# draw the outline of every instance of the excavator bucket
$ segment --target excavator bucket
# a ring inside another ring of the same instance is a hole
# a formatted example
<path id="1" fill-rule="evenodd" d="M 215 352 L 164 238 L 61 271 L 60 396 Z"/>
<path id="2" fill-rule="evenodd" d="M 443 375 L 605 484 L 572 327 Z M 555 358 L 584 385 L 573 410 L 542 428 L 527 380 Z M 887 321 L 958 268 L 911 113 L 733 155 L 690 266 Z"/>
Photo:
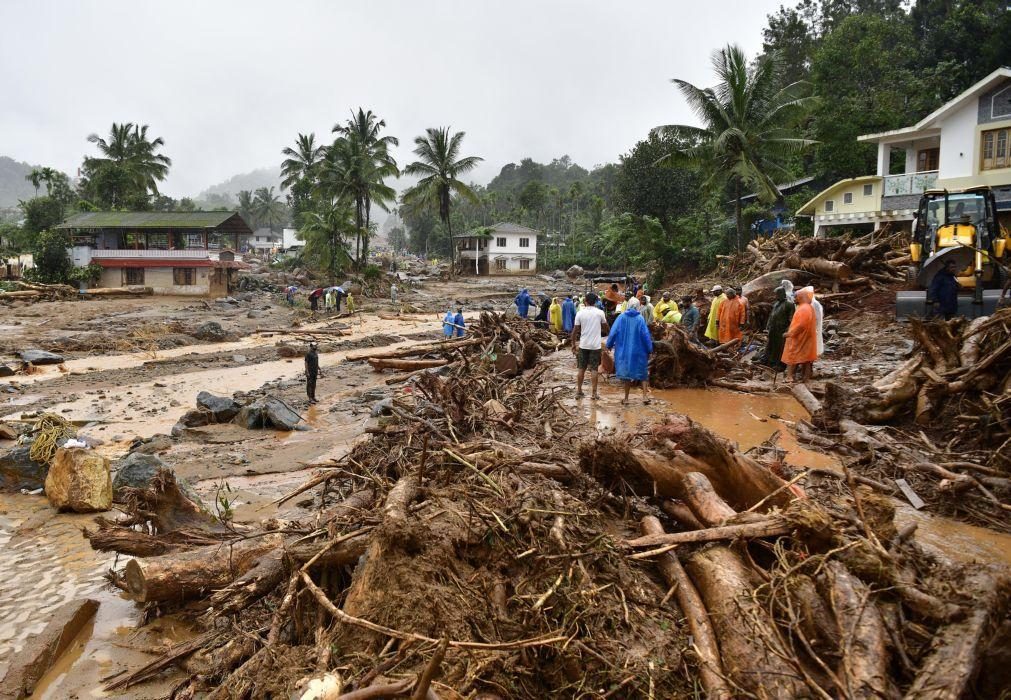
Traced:
<path id="1" fill-rule="evenodd" d="M 927 317 L 931 310 L 926 303 L 927 295 L 925 291 L 899 291 L 896 296 L 896 319 L 901 320 L 912 317 L 920 318 Z M 975 304 L 971 294 L 960 294 L 958 298 L 958 314 L 967 318 L 990 315 L 995 312 L 1002 290 L 992 290 L 983 290 L 982 304 Z"/>

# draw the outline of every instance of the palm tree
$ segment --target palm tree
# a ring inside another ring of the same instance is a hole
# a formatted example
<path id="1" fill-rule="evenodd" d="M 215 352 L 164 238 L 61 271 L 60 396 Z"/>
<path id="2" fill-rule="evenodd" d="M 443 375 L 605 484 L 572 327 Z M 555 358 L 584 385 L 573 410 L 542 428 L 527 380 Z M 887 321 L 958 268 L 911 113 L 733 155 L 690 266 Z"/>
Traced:
<path id="1" fill-rule="evenodd" d="M 667 157 L 701 165 L 708 174 L 705 185 L 716 190 L 731 185 L 734 191 L 738 250 L 744 234 L 741 210 L 741 197 L 745 186 L 756 192 L 762 201 L 773 201 L 780 196 L 774 177 L 789 177 L 784 159 L 815 142 L 797 137 L 793 127 L 814 98 L 800 96 L 803 85 L 797 82 L 783 87 L 781 60 L 775 53 L 761 55 L 750 67 L 743 50 L 734 44 L 713 53 L 712 64 L 719 81 L 715 87 L 702 89 L 682 80 L 672 80 L 701 122 L 703 126 L 671 125 L 657 127 L 653 131 L 674 141 L 679 148 Z"/>
<path id="2" fill-rule="evenodd" d="M 25 180 L 31 182 L 34 187 L 36 199 L 38 196 L 39 191 L 43 178 L 43 172 L 38 168 L 33 168 L 30 173 L 25 176 Z"/>
<path id="3" fill-rule="evenodd" d="M 256 229 L 258 223 L 255 210 L 256 206 L 253 192 L 248 190 L 243 190 L 238 193 L 238 203 L 237 210 L 240 215 L 252 229 Z"/>
<path id="4" fill-rule="evenodd" d="M 455 246 L 452 241 L 452 225 L 450 217 L 453 193 L 475 202 L 478 196 L 464 183 L 457 178 L 473 169 L 484 159 L 474 156 L 460 157 L 460 147 L 466 132 L 450 133 L 450 127 L 426 129 L 426 135 L 416 137 L 414 153 L 419 159 L 409 164 L 404 170 L 405 174 L 422 178 L 404 193 L 402 201 L 409 206 L 424 205 L 438 208 L 439 216 L 449 233 L 451 250 L 451 275 L 456 265 Z"/>
<path id="5" fill-rule="evenodd" d="M 385 184 L 385 178 L 399 176 L 396 160 L 390 153 L 389 148 L 399 145 L 399 140 L 392 136 L 379 136 L 387 124 L 371 111 L 360 109 L 343 124 L 336 124 L 331 131 L 340 135 L 333 145 L 334 157 L 331 162 L 338 170 L 331 174 L 333 182 L 340 183 L 340 190 L 354 199 L 356 212 L 356 224 L 361 233 L 356 236 L 356 261 L 360 266 L 367 258 L 371 224 L 371 207 L 373 202 L 385 211 L 389 211 L 389 204 L 395 201 L 397 192 Z"/>
<path id="6" fill-rule="evenodd" d="M 286 156 L 281 167 L 281 173 L 283 177 L 281 184 L 282 188 L 288 189 L 297 182 L 303 179 L 312 177 L 316 168 L 322 160 L 326 149 L 324 145 L 316 145 L 314 133 L 308 135 L 299 133 L 294 148 L 287 147 L 282 150 L 282 155 Z"/>
<path id="7" fill-rule="evenodd" d="M 351 209 L 345 202 L 338 200 L 329 202 L 317 201 L 317 209 L 305 213 L 299 232 L 306 244 L 303 255 L 310 259 L 321 260 L 325 257 L 328 262 L 330 283 L 335 285 L 339 259 L 342 266 L 351 262 L 347 252 L 347 242 L 345 234 L 350 232 L 353 226 Z"/>
<path id="8" fill-rule="evenodd" d="M 149 193 L 158 196 L 158 183 L 166 178 L 172 159 L 157 152 L 164 144 L 164 140 L 159 137 L 152 140 L 148 136 L 148 125 L 136 125 L 132 123 L 116 124 L 112 123 L 108 140 L 93 133 L 87 137 L 88 141 L 97 145 L 102 157 L 85 157 L 84 168 L 92 174 L 105 167 L 115 167 L 123 173 L 122 180 L 130 185 L 139 194 L 146 197 Z M 113 207 L 119 206 L 128 194 L 120 191 L 118 186 L 111 194 L 111 203 Z"/>
<path id="9" fill-rule="evenodd" d="M 278 195 L 274 191 L 274 186 L 257 188 L 254 197 L 253 208 L 259 222 L 267 225 L 273 234 L 275 224 L 279 223 L 283 220 L 285 212 L 285 206 L 280 200 Z"/>

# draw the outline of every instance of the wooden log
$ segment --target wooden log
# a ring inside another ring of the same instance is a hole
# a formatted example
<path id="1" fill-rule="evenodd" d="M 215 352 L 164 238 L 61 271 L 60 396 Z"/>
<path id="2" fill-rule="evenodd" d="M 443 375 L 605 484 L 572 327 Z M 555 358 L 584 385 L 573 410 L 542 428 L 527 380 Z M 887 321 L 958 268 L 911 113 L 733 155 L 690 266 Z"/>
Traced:
<path id="1" fill-rule="evenodd" d="M 783 518 L 776 517 L 754 522 L 719 526 L 685 532 L 646 536 L 626 541 L 625 544 L 632 547 L 655 547 L 674 544 L 682 544 L 708 542 L 728 539 L 766 537 L 789 534 L 792 528 L 790 524 Z"/>
<path id="2" fill-rule="evenodd" d="M 814 419 L 821 414 L 823 408 L 821 402 L 814 396 L 806 385 L 801 383 L 796 383 L 791 388 L 791 392 L 794 397 Z"/>
<path id="3" fill-rule="evenodd" d="M 381 371 L 385 369 L 391 369 L 405 371 L 411 371 L 443 366 L 451 362 L 447 359 L 400 359 L 368 358 L 368 362 L 374 370 Z"/>
<path id="4" fill-rule="evenodd" d="M 737 554 L 726 546 L 713 546 L 696 553 L 688 559 L 685 567 L 703 600 L 716 633 L 726 674 L 733 683 L 759 698 L 783 698 L 808 697 L 808 690 L 796 669 L 799 664 L 774 634 L 775 624 L 764 607 L 752 595 L 759 582 Z"/>
<path id="5" fill-rule="evenodd" d="M 689 507 L 684 503 L 679 501 L 665 500 L 661 505 L 662 509 L 679 523 L 684 529 L 703 529 L 705 526 L 696 517 Z"/>
<path id="6" fill-rule="evenodd" d="M 711 526 L 720 525 L 730 518 L 736 515 L 736 511 L 717 495 L 709 479 L 703 474 L 699 472 L 690 472 L 682 476 L 683 499 L 702 523 Z"/>
<path id="7" fill-rule="evenodd" d="M 896 694 L 890 683 L 887 635 L 882 619 L 868 587 L 849 572 L 843 564 L 837 561 L 830 561 L 825 565 L 832 608 L 837 622 L 841 656 L 840 673 L 847 692 L 847 697 L 870 700 L 892 697 Z"/>
<path id="8" fill-rule="evenodd" d="M 281 534 L 267 536 L 209 546 L 186 552 L 169 554 L 145 559 L 132 559 L 126 564 L 124 577 L 127 592 L 138 602 L 178 601 L 202 595 L 211 590 L 225 586 L 250 569 L 264 556 L 281 545 Z"/>
<path id="9" fill-rule="evenodd" d="M 45 296 L 42 292 L 27 290 L 17 290 L 19 291 L 0 292 L 0 299 L 37 299 Z"/>
<path id="10" fill-rule="evenodd" d="M 91 288 L 83 291 L 81 296 L 89 297 L 134 296 L 149 296 L 153 295 L 153 288 L 149 287 L 128 287 L 124 288 Z"/>
<path id="11" fill-rule="evenodd" d="M 466 338 L 461 340 L 443 341 L 413 345 L 405 348 L 374 353 L 368 356 L 373 359 L 396 359 L 425 354 L 431 352 L 451 352 L 456 349 L 482 344 L 482 338 Z"/>
<path id="12" fill-rule="evenodd" d="M 41 633 L 28 639 L 20 650 L 8 657 L 7 671 L 0 684 L 0 698 L 9 698 L 18 700 L 31 696 L 38 682 L 70 646 L 81 631 L 94 616 L 99 606 L 97 601 L 86 599 L 67 602 L 56 609 Z"/>
<path id="13" fill-rule="evenodd" d="M 674 554 L 667 553 L 660 556 L 656 562 L 667 584 L 674 588 L 674 594 L 680 608 L 687 621 L 695 642 L 694 647 L 699 657 L 699 675 L 707 697 L 711 700 L 722 700 L 732 698 L 734 694 L 730 686 L 726 681 L 716 636 L 702 600 L 680 562 Z M 647 536 L 658 536 L 664 534 L 663 528 L 658 519 L 652 516 L 645 516 L 640 523 L 640 529 Z"/>

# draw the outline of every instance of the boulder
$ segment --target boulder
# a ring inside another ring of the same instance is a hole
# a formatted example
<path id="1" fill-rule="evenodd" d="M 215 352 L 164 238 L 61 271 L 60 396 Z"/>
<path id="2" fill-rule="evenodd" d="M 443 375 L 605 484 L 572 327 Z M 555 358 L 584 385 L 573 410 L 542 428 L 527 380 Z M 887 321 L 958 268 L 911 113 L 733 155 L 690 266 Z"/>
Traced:
<path id="1" fill-rule="evenodd" d="M 153 479 L 160 469 L 170 469 L 166 463 L 155 455 L 136 452 L 132 452 L 116 462 L 115 467 L 116 474 L 112 484 L 115 501 L 120 502 L 124 496 L 122 489 L 131 488 L 145 489 L 150 487 Z M 199 505 L 203 506 L 201 499 L 191 485 L 185 480 L 175 475 L 176 482 L 183 494 L 190 500 Z"/>
<path id="2" fill-rule="evenodd" d="M 85 448 L 59 448 L 45 480 L 45 491 L 50 504 L 58 510 L 83 513 L 107 511 L 112 507 L 113 492 L 109 460 L 93 451 Z"/>
<path id="3" fill-rule="evenodd" d="M 30 456 L 30 444 L 0 451 L 0 491 L 7 492 L 17 492 L 23 489 L 34 490 L 43 487 L 45 481 L 47 468 L 45 464 L 33 461 Z"/>
<path id="4" fill-rule="evenodd" d="M 244 426 L 248 429 L 270 428 L 289 431 L 298 429 L 298 424 L 301 418 L 298 414 L 282 401 L 274 397 L 265 397 L 257 399 L 241 408 L 233 422 Z"/>
<path id="5" fill-rule="evenodd" d="M 18 353 L 21 360 L 36 365 L 59 364 L 65 361 L 63 356 L 38 349 L 28 349 Z"/>
<path id="6" fill-rule="evenodd" d="M 267 314 L 262 310 L 256 309 L 252 309 L 247 312 L 246 317 L 250 319 L 260 318 L 265 316 Z"/>
<path id="7" fill-rule="evenodd" d="M 17 440 L 19 433 L 15 428 L 15 427 L 4 422 L 0 422 L 0 439 L 5 440 Z"/>
<path id="8" fill-rule="evenodd" d="M 567 274 L 561 270 L 555 270 L 551 272 L 551 277 L 556 280 L 563 279 Z"/>
<path id="9" fill-rule="evenodd" d="M 196 401 L 198 408 L 202 409 L 210 413 L 213 422 L 229 422 L 239 411 L 239 406 L 235 401 L 230 398 L 216 396 L 206 391 L 202 391 L 197 394 Z"/>
<path id="10" fill-rule="evenodd" d="M 209 321 L 200 325 L 192 334 L 196 338 L 210 342 L 221 342 L 229 340 L 230 336 L 223 328 L 220 324 L 214 321 Z"/>
<path id="11" fill-rule="evenodd" d="M 575 265 L 571 265 L 566 271 L 566 276 L 571 279 L 576 279 L 583 276 L 585 271 L 581 266 Z"/>
<path id="12" fill-rule="evenodd" d="M 16 374 L 16 370 L 5 364 L 0 364 L 0 377 L 6 377 L 13 376 Z"/>
<path id="13" fill-rule="evenodd" d="M 196 408 L 188 411 L 181 416 L 177 423 L 185 427 L 199 427 L 209 425 L 212 421 L 213 416 L 210 411 L 200 408 Z"/>

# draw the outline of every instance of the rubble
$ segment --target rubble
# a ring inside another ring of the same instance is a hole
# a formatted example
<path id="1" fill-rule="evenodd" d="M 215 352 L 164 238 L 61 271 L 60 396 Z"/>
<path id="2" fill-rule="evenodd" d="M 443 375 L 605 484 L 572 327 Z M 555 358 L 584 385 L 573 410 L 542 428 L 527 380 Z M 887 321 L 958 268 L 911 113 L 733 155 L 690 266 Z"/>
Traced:
<path id="1" fill-rule="evenodd" d="M 65 361 L 64 357 L 58 354 L 38 349 L 29 349 L 18 352 L 18 355 L 23 362 L 29 363 L 36 365 L 61 364 Z"/>
<path id="2" fill-rule="evenodd" d="M 275 397 L 267 397 L 259 398 L 242 406 L 235 416 L 233 422 L 249 429 L 272 429 L 287 431 L 306 429 L 308 427 L 300 425 L 301 416 L 283 401 Z"/>
<path id="3" fill-rule="evenodd" d="M 219 322 L 213 321 L 209 321 L 202 324 L 191 333 L 196 338 L 209 342 L 223 342 L 235 339 L 234 335 L 225 331 Z"/>
<path id="4" fill-rule="evenodd" d="M 198 407 L 210 413 L 212 418 L 213 422 L 228 422 L 237 415 L 240 409 L 239 405 L 231 398 L 215 396 L 206 391 L 202 391 L 197 394 L 196 401 Z"/>
<path id="5" fill-rule="evenodd" d="M 113 493 L 109 460 L 90 449 L 80 448 L 58 448 L 45 480 L 45 493 L 51 505 L 58 510 L 82 513 L 107 511 L 112 507 Z"/>

